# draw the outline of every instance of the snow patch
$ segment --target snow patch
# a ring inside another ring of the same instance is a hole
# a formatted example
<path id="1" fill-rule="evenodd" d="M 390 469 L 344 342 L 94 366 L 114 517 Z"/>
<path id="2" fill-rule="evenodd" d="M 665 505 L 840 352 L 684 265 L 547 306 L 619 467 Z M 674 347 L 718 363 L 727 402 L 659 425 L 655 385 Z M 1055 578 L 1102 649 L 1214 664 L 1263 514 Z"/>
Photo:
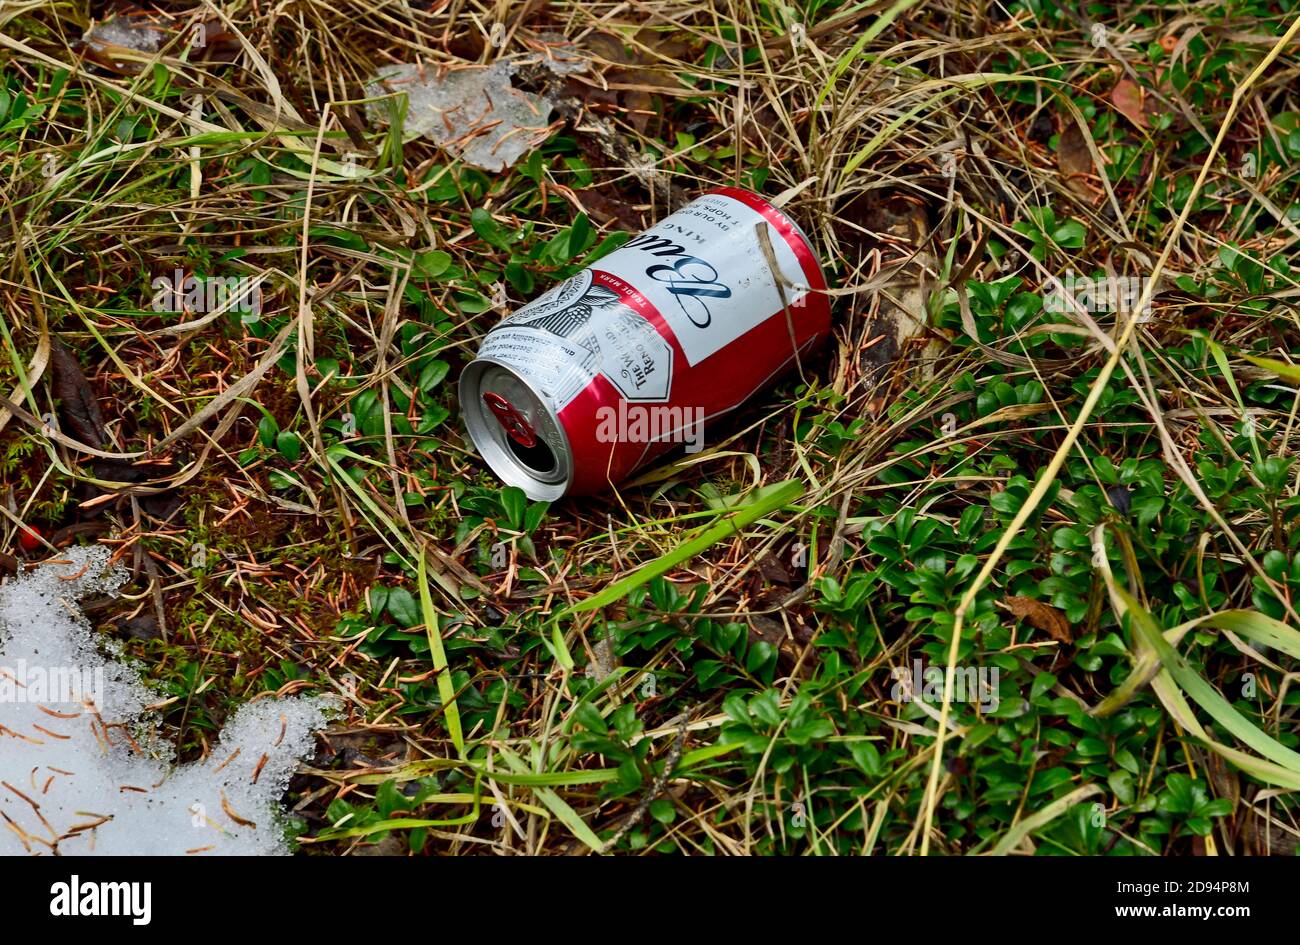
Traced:
<path id="1" fill-rule="evenodd" d="M 82 40 L 98 52 L 111 52 L 113 47 L 145 53 L 155 52 L 161 47 L 166 35 L 163 30 L 140 18 L 125 16 L 117 16 L 94 26 L 83 34 Z"/>
<path id="2" fill-rule="evenodd" d="M 587 72 L 589 68 L 589 60 L 583 50 L 561 34 L 548 32 L 531 41 L 525 39 L 525 44 L 539 52 L 543 58 L 541 62 L 555 74 L 561 76 Z"/>
<path id="3" fill-rule="evenodd" d="M 548 118 L 555 105 L 550 99 L 513 88 L 511 81 L 517 64 L 504 60 L 487 67 L 475 66 L 444 70 L 428 64 L 405 64 L 382 69 L 367 85 L 367 94 L 375 97 L 405 92 L 408 101 L 403 130 L 406 141 L 421 135 L 460 156 L 466 163 L 491 171 L 501 171 L 543 142 L 550 133 Z M 387 121 L 390 99 L 370 103 L 367 111 L 372 121 Z"/>
<path id="4" fill-rule="evenodd" d="M 172 747 L 156 736 L 150 707 L 163 699 L 144 685 L 133 667 L 101 653 L 97 636 L 73 602 L 83 596 L 116 592 L 127 577 L 121 567 L 110 567 L 108 548 L 74 548 L 0 588 L 0 855 L 60 853 L 66 855 L 276 855 L 289 853 L 280 802 L 299 759 L 311 753 L 314 735 L 338 709 L 336 701 L 327 697 L 259 700 L 244 705 L 228 720 L 208 759 L 175 767 Z"/>

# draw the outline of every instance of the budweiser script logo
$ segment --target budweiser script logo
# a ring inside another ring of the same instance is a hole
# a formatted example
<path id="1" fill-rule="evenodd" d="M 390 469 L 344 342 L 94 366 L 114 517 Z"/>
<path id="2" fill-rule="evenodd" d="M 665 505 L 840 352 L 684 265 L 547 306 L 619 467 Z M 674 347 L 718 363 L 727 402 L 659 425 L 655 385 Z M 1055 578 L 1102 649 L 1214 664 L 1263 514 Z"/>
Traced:
<path id="1" fill-rule="evenodd" d="M 726 299 L 731 297 L 731 289 L 719 281 L 719 273 L 712 264 L 688 252 L 684 246 L 651 232 L 634 237 L 623 248 L 639 250 L 655 257 L 674 261 L 654 264 L 645 268 L 645 274 L 657 282 L 664 284 L 691 323 L 700 328 L 708 328 L 713 319 L 706 299 Z M 683 235 L 692 237 L 698 242 L 704 242 L 703 237 L 677 226 Z"/>

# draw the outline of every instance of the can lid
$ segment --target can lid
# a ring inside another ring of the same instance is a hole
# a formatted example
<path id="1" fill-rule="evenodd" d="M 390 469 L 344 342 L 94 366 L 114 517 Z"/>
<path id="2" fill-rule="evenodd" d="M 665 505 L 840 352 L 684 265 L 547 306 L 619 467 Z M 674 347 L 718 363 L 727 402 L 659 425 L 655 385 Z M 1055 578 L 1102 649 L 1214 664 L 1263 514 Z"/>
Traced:
<path id="1" fill-rule="evenodd" d="M 468 365 L 462 374 L 459 387 L 460 402 L 467 431 L 480 454 L 498 477 L 507 484 L 521 488 L 529 498 L 536 501 L 557 499 L 564 495 L 572 478 L 571 453 L 566 435 L 549 399 L 526 378 L 508 366 L 490 359 L 480 358 Z"/>

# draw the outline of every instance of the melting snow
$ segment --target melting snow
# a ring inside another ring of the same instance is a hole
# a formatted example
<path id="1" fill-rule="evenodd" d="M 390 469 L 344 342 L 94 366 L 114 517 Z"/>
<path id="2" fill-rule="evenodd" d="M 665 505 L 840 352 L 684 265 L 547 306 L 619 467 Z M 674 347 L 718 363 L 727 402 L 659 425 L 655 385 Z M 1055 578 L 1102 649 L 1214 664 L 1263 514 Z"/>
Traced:
<path id="1" fill-rule="evenodd" d="M 559 76 L 587 72 L 589 67 L 589 60 L 580 48 L 559 33 L 547 33 L 532 41 L 525 40 L 526 44 L 539 51 L 543 58 L 543 63 L 554 73 Z"/>
<path id="2" fill-rule="evenodd" d="M 142 19 L 125 16 L 118 16 L 94 26 L 83 35 L 82 40 L 96 50 L 102 52 L 109 52 L 113 46 L 140 52 L 149 53 L 157 51 L 161 46 L 166 34 L 159 28 Z"/>
<path id="3" fill-rule="evenodd" d="M 408 103 L 404 126 L 405 139 L 423 136 L 459 155 L 465 162 L 492 171 L 501 171 L 540 144 L 550 133 L 548 118 L 555 104 L 549 99 L 514 88 L 511 83 L 517 64 L 501 60 L 488 67 L 468 67 L 442 71 L 432 65 L 406 64 L 382 69 L 366 88 L 372 97 L 405 91 Z M 388 117 L 388 100 L 369 103 L 368 110 L 372 121 L 383 121 Z"/>
<path id="4" fill-rule="evenodd" d="M 72 602 L 82 596 L 115 592 L 126 578 L 121 568 L 109 568 L 107 548 L 84 548 L 67 550 L 59 563 L 47 563 L 0 588 L 0 855 L 40 853 L 121 855 L 267 855 L 288 853 L 280 802 L 298 760 L 312 752 L 313 733 L 323 727 L 336 704 L 328 698 L 264 699 L 244 705 L 230 718 L 207 759 L 175 768 L 171 747 L 152 734 L 149 706 L 162 698 L 146 688 L 133 668 L 99 652 L 97 636 Z"/>

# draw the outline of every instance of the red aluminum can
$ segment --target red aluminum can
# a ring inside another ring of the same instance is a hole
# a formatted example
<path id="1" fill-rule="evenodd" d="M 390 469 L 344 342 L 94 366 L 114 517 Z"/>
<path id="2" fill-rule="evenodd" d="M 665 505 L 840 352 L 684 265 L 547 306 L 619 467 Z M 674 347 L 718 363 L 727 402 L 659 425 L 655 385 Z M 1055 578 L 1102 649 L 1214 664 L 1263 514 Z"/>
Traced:
<path id="1" fill-rule="evenodd" d="M 468 435 L 496 475 L 537 501 L 593 493 L 614 486 L 639 467 L 675 446 L 700 447 L 705 426 L 723 417 L 789 369 L 830 334 L 830 314 L 825 275 L 808 238 L 788 216 L 765 199 L 741 188 L 723 187 L 705 193 L 646 231 L 512 314 L 487 334 L 478 354 L 461 374 L 459 394 Z"/>

